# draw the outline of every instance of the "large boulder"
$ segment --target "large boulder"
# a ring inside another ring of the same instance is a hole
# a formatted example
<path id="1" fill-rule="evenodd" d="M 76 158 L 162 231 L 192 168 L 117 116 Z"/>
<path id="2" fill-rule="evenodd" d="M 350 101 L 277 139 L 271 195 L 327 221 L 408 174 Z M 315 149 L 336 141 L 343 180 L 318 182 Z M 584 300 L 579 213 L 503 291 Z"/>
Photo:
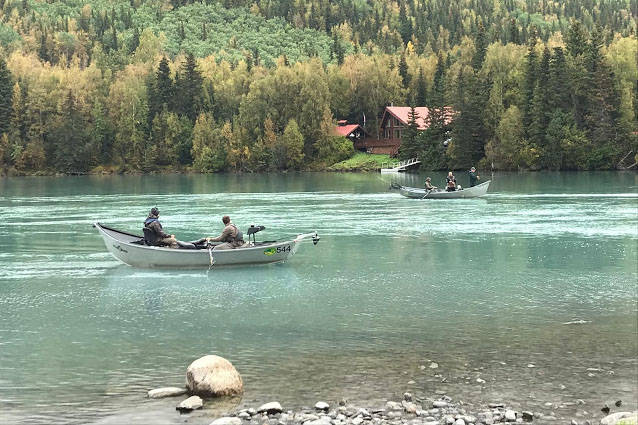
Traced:
<path id="1" fill-rule="evenodd" d="M 612 414 L 602 418 L 600 423 L 603 425 L 624 425 L 624 423 L 632 424 L 638 423 L 638 412 L 619 412 Z"/>
<path id="2" fill-rule="evenodd" d="M 243 391 L 243 385 L 241 377 L 231 363 L 222 357 L 214 355 L 207 355 L 191 363 L 187 369 L 186 376 L 186 386 L 190 393 L 206 397 L 224 396 L 241 394 Z"/>

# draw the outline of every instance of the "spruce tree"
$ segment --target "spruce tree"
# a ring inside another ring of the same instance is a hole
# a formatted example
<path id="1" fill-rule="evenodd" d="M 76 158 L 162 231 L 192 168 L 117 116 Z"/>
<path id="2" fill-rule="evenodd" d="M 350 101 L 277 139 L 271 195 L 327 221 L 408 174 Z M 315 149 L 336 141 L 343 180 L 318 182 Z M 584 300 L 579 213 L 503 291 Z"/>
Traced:
<path id="1" fill-rule="evenodd" d="M 534 30 L 530 35 L 527 45 L 528 51 L 526 58 L 525 69 L 525 77 L 523 91 L 523 123 L 527 133 L 532 121 L 531 108 L 537 81 L 538 71 L 538 60 L 536 50 L 537 39 Z"/>
<path id="2" fill-rule="evenodd" d="M 405 1 L 401 1 L 399 13 L 399 32 L 403 41 L 403 43 L 407 43 L 411 39 L 412 35 L 412 23 L 410 19 L 407 15 L 405 5 Z"/>
<path id="3" fill-rule="evenodd" d="M 563 49 L 560 47 L 553 48 L 553 54 L 549 63 L 549 79 L 547 82 L 548 86 L 550 112 L 553 113 L 554 110 L 559 109 L 565 112 L 569 112 L 571 105 L 571 95 L 569 85 L 569 79 L 566 62 Z"/>
<path id="4" fill-rule="evenodd" d="M 530 126 L 528 130 L 529 137 L 529 141 L 537 146 L 542 148 L 546 145 L 545 136 L 548 123 L 551 112 L 549 102 L 548 84 L 550 80 L 549 65 L 550 67 L 550 56 L 549 49 L 545 47 L 538 71 L 539 72 L 531 107 L 531 117 Z"/>
<path id="5" fill-rule="evenodd" d="M 177 111 L 180 115 L 186 115 L 193 123 L 202 109 L 202 101 L 203 79 L 197 67 L 196 59 L 193 54 L 189 53 L 186 57 L 186 61 L 182 64 L 181 77 L 176 83 L 180 101 L 180 105 Z"/>
<path id="6" fill-rule="evenodd" d="M 419 141 L 419 131 L 417 121 L 419 117 L 413 104 L 408 114 L 408 122 L 407 127 L 402 131 L 401 143 L 399 151 L 399 157 L 404 160 L 419 157 L 422 151 Z"/>
<path id="7" fill-rule="evenodd" d="M 426 106 L 427 98 L 427 87 L 424 75 L 422 68 L 419 68 L 419 73 L 416 84 L 416 91 L 414 99 L 414 103 L 419 107 Z"/>
<path id="8" fill-rule="evenodd" d="M 474 55 L 472 59 L 472 66 L 475 71 L 479 71 L 482 67 L 483 63 L 485 59 L 487 48 L 487 42 L 486 38 L 485 29 L 482 23 L 479 23 L 477 33 L 475 39 L 475 46 L 476 50 Z"/>
<path id="9" fill-rule="evenodd" d="M 8 133 L 12 110 L 12 102 L 13 86 L 11 74 L 4 59 L 0 56 L 0 136 L 4 133 Z"/>
<path id="10" fill-rule="evenodd" d="M 439 51 L 437 61 L 437 66 L 435 71 L 433 85 L 433 89 L 431 97 L 431 105 L 435 107 L 440 107 L 444 106 L 445 102 L 445 79 L 444 81 L 445 73 L 445 62 L 443 56 Z"/>
<path id="11" fill-rule="evenodd" d="M 410 82 L 410 76 L 408 72 L 408 67 L 407 62 L 404 53 L 401 57 L 398 70 L 400 75 L 402 79 L 403 87 L 406 88 L 409 86 Z"/>

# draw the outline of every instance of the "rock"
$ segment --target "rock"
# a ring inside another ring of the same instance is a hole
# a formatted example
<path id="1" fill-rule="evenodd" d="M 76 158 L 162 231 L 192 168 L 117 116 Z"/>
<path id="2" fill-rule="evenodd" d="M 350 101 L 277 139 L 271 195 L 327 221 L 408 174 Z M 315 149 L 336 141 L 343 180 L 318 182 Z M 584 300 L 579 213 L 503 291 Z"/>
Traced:
<path id="1" fill-rule="evenodd" d="M 460 418 L 456 420 L 453 425 L 466 425 L 466 422 L 462 419 Z"/>
<path id="2" fill-rule="evenodd" d="M 250 408 L 245 411 L 250 415 L 253 416 L 257 414 L 257 412 L 254 408 Z"/>
<path id="3" fill-rule="evenodd" d="M 186 412 L 202 408 L 203 404 L 203 400 L 197 396 L 192 396 L 183 401 L 175 408 L 181 412 Z"/>
<path id="4" fill-rule="evenodd" d="M 516 421 L 516 412 L 513 411 L 508 409 L 505 413 L 505 420 L 508 422 L 512 422 Z"/>
<path id="5" fill-rule="evenodd" d="M 409 402 L 405 401 L 401 403 L 404 409 L 407 413 L 416 413 L 416 412 L 418 409 L 416 405 L 416 404 Z"/>
<path id="6" fill-rule="evenodd" d="M 446 401 L 440 400 L 438 400 L 433 402 L 433 407 L 438 408 L 443 408 L 448 406 L 448 404 Z"/>
<path id="7" fill-rule="evenodd" d="M 578 425 L 578 422 L 577 421 L 572 419 L 571 421 L 571 425 Z"/>
<path id="8" fill-rule="evenodd" d="M 534 415 L 532 412 L 528 411 L 522 411 L 521 413 L 524 421 L 529 421 L 527 422 L 533 421 Z"/>
<path id="9" fill-rule="evenodd" d="M 577 405 L 584 405 L 586 404 L 584 400 L 580 399 L 577 399 L 576 402 Z"/>
<path id="10" fill-rule="evenodd" d="M 529 368 L 533 368 L 537 367 L 533 364 L 531 363 L 526 366 Z"/>
<path id="11" fill-rule="evenodd" d="M 482 384 L 486 383 L 486 381 L 480 378 L 477 378 L 476 381 L 477 383 Z"/>
<path id="12" fill-rule="evenodd" d="M 327 411 L 329 408 L 329 404 L 325 402 L 321 401 L 320 401 L 315 404 L 314 408 L 317 410 L 323 411 Z"/>
<path id="13" fill-rule="evenodd" d="M 155 389 L 148 391 L 147 396 L 154 399 L 167 397 L 180 396 L 186 394 L 187 390 L 185 388 L 171 387 L 161 388 Z"/>
<path id="14" fill-rule="evenodd" d="M 413 385 L 417 383 L 413 380 L 409 380 L 407 384 L 409 385 Z"/>
<path id="15" fill-rule="evenodd" d="M 619 423 L 623 419 L 629 419 L 634 421 L 634 423 L 638 422 L 638 412 L 619 412 L 606 416 L 600 421 L 601 425 L 615 425 Z M 626 421 L 628 424 L 632 422 Z"/>
<path id="16" fill-rule="evenodd" d="M 476 417 L 469 415 L 459 415 L 455 418 L 458 419 L 462 419 L 467 423 L 476 423 L 477 419 Z"/>
<path id="17" fill-rule="evenodd" d="M 242 419 L 250 420 L 251 416 L 247 411 L 243 411 L 245 412 L 241 412 L 236 416 Z"/>
<path id="18" fill-rule="evenodd" d="M 353 419 L 352 424 L 355 425 L 359 425 L 364 422 L 363 418 L 359 417 L 355 417 L 357 418 Z"/>
<path id="19" fill-rule="evenodd" d="M 386 404 L 386 409 L 393 411 L 399 410 L 403 410 L 403 406 L 399 403 L 398 402 L 388 401 Z"/>
<path id="20" fill-rule="evenodd" d="M 424 365 L 420 365 L 420 370 L 425 370 L 426 368 L 426 366 Z"/>
<path id="21" fill-rule="evenodd" d="M 242 420 L 238 417 L 223 417 L 218 419 L 217 419 L 209 424 L 212 425 L 242 425 Z"/>
<path id="22" fill-rule="evenodd" d="M 371 415 L 368 410 L 364 408 L 360 408 L 357 412 L 358 414 L 363 416 L 366 417 L 371 417 Z"/>
<path id="23" fill-rule="evenodd" d="M 237 395 L 243 393 L 243 383 L 240 375 L 229 361 L 219 356 L 212 355 L 208 355 L 196 360 L 188 366 L 186 374 L 186 386 L 190 393 L 206 397 L 215 396 Z"/>
<path id="24" fill-rule="evenodd" d="M 621 407 L 622 403 L 622 400 L 618 400 L 615 402 L 615 406 L 617 407 Z"/>
<path id="25" fill-rule="evenodd" d="M 305 423 L 307 422 L 311 422 L 319 420 L 319 417 L 313 414 L 308 414 L 302 413 L 304 414 L 295 415 L 295 422 Z"/>
<path id="26" fill-rule="evenodd" d="M 272 414 L 281 413 L 283 410 L 279 402 L 270 402 L 265 404 L 264 404 L 257 409 L 257 413 L 265 413 L 269 415 Z"/>
<path id="27" fill-rule="evenodd" d="M 435 369 L 439 367 L 438 363 L 435 362 L 431 362 L 429 366 L 430 369 Z"/>
<path id="28" fill-rule="evenodd" d="M 409 402 L 412 401 L 412 394 L 408 392 L 404 393 L 403 396 L 404 400 Z"/>
<path id="29" fill-rule="evenodd" d="M 493 408 L 504 408 L 504 404 L 502 403 L 490 403 L 489 402 L 488 407 Z"/>

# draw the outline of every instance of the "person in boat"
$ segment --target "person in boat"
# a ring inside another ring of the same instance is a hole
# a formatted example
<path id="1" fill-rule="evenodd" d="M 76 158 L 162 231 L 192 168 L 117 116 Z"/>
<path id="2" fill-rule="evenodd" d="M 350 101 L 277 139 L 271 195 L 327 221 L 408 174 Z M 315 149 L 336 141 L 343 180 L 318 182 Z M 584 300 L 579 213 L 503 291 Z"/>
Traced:
<path id="1" fill-rule="evenodd" d="M 469 177 L 470 187 L 476 186 L 478 184 L 478 180 L 480 180 L 480 176 L 479 176 L 477 171 L 475 167 L 471 167 L 470 171 L 469 172 Z"/>
<path id="2" fill-rule="evenodd" d="M 429 177 L 427 177 L 425 181 L 425 190 L 427 191 L 431 191 L 437 189 L 437 187 L 432 185 L 431 182 L 431 178 Z"/>
<path id="3" fill-rule="evenodd" d="M 154 207 L 151 210 L 148 216 L 144 222 L 144 228 L 150 230 L 150 232 L 145 231 L 145 241 L 152 246 L 167 246 L 171 248 L 178 248 L 178 244 L 175 236 L 165 233 L 159 219 L 160 212 L 158 208 Z"/>
<path id="4" fill-rule="evenodd" d="M 229 216 L 225 216 L 221 219 L 225 227 L 219 237 L 214 238 L 212 237 L 205 238 L 207 242 L 225 242 L 216 246 L 213 250 L 223 250 L 234 249 L 240 247 L 244 244 L 243 235 L 241 231 L 232 223 Z"/>
<path id="5" fill-rule="evenodd" d="M 446 178 L 446 191 L 450 192 L 451 191 L 455 191 L 456 189 L 456 181 L 455 177 L 452 172 L 451 170 Z"/>

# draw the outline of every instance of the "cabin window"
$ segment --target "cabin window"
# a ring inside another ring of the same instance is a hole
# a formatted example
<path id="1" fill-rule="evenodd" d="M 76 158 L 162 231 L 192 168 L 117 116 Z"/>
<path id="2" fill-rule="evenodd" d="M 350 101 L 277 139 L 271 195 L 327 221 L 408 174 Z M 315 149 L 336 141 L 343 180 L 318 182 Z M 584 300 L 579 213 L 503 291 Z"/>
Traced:
<path id="1" fill-rule="evenodd" d="M 400 139 L 401 137 L 401 132 L 402 131 L 394 129 L 394 138 L 396 139 Z"/>

